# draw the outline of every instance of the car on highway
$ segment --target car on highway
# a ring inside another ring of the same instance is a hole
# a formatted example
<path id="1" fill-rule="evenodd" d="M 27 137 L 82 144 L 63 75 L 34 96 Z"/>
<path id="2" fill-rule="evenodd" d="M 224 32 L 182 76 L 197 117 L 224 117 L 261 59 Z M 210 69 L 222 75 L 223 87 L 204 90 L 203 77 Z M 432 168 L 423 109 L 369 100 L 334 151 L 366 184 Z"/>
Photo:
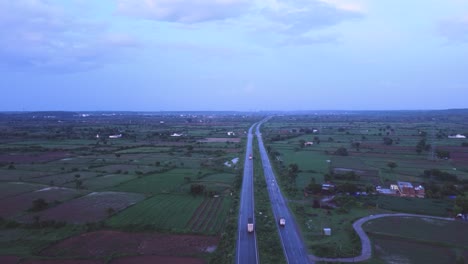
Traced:
<path id="1" fill-rule="evenodd" d="M 252 158 L 252 154 L 249 155 L 249 160 L 252 160 L 253 156 Z"/>
<path id="2" fill-rule="evenodd" d="M 247 229 L 248 232 L 251 233 L 254 231 L 254 225 L 253 220 L 252 218 L 248 218 Z"/>
<path id="3" fill-rule="evenodd" d="M 285 226 L 286 221 L 284 217 L 280 217 L 279 220 L 279 225 L 283 227 Z"/>

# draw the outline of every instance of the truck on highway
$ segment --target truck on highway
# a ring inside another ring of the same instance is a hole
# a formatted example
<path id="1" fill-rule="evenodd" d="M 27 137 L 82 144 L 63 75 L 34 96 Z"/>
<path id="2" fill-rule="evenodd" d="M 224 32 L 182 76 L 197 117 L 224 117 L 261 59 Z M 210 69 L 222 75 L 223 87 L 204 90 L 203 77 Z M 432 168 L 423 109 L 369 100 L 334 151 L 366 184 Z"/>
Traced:
<path id="1" fill-rule="evenodd" d="M 285 226 L 286 221 L 284 217 L 280 217 L 279 220 L 279 225 L 283 227 Z"/>
<path id="2" fill-rule="evenodd" d="M 247 229 L 248 232 L 251 233 L 254 231 L 254 227 L 253 218 L 248 218 Z"/>

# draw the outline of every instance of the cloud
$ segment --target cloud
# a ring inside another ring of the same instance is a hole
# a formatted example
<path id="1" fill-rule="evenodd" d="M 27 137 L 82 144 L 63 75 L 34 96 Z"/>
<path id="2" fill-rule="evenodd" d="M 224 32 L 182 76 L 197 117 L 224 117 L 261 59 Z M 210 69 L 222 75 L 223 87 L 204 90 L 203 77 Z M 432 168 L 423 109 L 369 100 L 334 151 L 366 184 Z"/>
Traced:
<path id="1" fill-rule="evenodd" d="M 147 19 L 173 22 L 188 23 L 195 23 L 208 21 L 221 20 L 239 16 L 245 13 L 251 6 L 251 0 L 147 0 L 143 1 L 127 0 L 117 0 L 117 4 L 118 12 L 125 15 L 139 17 Z"/>
<path id="2" fill-rule="evenodd" d="M 464 42 L 468 42 L 468 16 L 467 18 L 457 19 L 446 20 L 439 22 L 438 29 L 439 34 L 447 39 L 452 42 L 458 42 L 456 43 Z"/>
<path id="3" fill-rule="evenodd" d="M 311 36 L 306 35 L 292 36 L 288 36 L 283 40 L 279 42 L 280 45 L 287 46 L 306 46 L 319 44 L 332 43 L 339 43 L 339 38 L 340 37 L 335 34 L 325 34 L 321 35 Z"/>
<path id="4" fill-rule="evenodd" d="M 13 1 L 0 1 L 0 59 L 0 65 L 9 69 L 22 71 L 27 70 L 35 70 L 53 72 L 67 72 L 84 71 L 103 66 L 120 52 L 135 46 L 137 42 L 127 35 L 115 34 L 108 31 L 106 26 L 101 23 L 82 21 L 69 14 L 65 9 L 46 0 L 17 0 Z"/>
<path id="5" fill-rule="evenodd" d="M 262 9 L 263 15 L 275 24 L 278 32 L 284 34 L 290 34 L 295 35 L 305 33 L 315 29 L 319 29 L 335 25 L 347 20 L 360 18 L 364 15 L 358 11 L 341 8 L 325 1 L 313 0 L 285 0 L 283 1 L 273 1 L 268 5 Z"/>

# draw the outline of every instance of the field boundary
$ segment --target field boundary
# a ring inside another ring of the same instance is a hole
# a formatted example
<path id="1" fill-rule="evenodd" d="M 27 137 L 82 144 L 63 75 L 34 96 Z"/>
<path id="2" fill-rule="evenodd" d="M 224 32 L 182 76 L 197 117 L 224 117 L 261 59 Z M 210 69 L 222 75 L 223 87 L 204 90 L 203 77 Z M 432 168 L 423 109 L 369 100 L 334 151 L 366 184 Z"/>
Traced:
<path id="1" fill-rule="evenodd" d="M 359 262 L 369 260 L 372 256 L 372 248 L 370 240 L 366 233 L 362 228 L 362 225 L 368 221 L 385 217 L 412 217 L 427 218 L 441 220 L 450 221 L 454 221 L 454 218 L 449 218 L 433 216 L 425 215 L 412 214 L 402 213 L 396 213 L 394 214 L 384 214 L 372 215 L 364 217 L 359 219 L 353 223 L 353 228 L 359 236 L 362 244 L 362 250 L 360 255 L 355 257 L 345 258 L 327 258 L 317 257 L 314 255 L 309 254 L 309 259 L 312 261 L 337 262 Z"/>

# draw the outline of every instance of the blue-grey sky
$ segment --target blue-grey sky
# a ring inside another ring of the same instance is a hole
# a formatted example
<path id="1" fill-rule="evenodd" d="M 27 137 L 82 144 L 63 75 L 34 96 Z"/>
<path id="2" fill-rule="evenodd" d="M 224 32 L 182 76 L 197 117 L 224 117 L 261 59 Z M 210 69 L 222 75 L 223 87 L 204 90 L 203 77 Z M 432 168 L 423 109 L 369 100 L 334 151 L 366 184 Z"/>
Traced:
<path id="1" fill-rule="evenodd" d="M 175 110 L 323 110 L 428 109 L 468 108 L 468 0 L 98 0 L 0 0 L 0 80 L 1 98 L 0 111 L 69 110 L 123 110 L 146 111 Z"/>

